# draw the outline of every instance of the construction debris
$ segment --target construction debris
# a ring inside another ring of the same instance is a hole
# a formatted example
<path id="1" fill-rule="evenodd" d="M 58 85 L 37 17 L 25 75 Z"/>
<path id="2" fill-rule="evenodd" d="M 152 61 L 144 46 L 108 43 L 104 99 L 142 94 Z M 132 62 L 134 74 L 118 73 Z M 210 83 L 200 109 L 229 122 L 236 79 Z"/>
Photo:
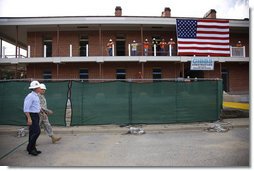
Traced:
<path id="1" fill-rule="evenodd" d="M 126 134 L 131 134 L 138 135 L 145 134 L 145 133 L 144 129 L 136 127 L 129 127 L 129 129 Z"/>
<path id="2" fill-rule="evenodd" d="M 205 131 L 212 132 L 226 132 L 233 128 L 232 124 L 228 122 L 225 122 L 217 121 L 213 123 L 211 123 L 213 124 L 209 127 L 205 129 Z"/>
<path id="3" fill-rule="evenodd" d="M 22 127 L 23 128 L 19 128 L 17 131 L 17 137 L 25 137 L 28 132 L 28 130 L 26 128 Z"/>

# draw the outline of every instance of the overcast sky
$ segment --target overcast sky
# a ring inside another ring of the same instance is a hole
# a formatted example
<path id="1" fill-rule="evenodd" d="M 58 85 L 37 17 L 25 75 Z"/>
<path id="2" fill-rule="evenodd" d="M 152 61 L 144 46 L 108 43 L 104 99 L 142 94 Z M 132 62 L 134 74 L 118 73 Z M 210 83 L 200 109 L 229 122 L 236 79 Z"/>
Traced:
<path id="1" fill-rule="evenodd" d="M 160 16 L 165 7 L 170 7 L 172 17 L 203 17 L 206 12 L 211 9 L 215 9 L 217 12 L 217 18 L 241 19 L 245 18 L 249 18 L 249 0 L 0 0 L 0 17 L 13 17 L 36 16 L 97 16 L 114 15 L 114 10 L 116 6 L 122 6 L 122 12 L 124 16 Z"/>
<path id="2" fill-rule="evenodd" d="M 110 16 L 114 15 L 114 11 L 116 6 L 121 6 L 122 10 L 123 16 L 160 16 L 165 7 L 171 7 L 171 17 L 198 17 L 202 18 L 206 12 L 214 8 L 217 12 L 217 18 L 240 19 L 249 18 L 249 0 L 0 0 L 0 17 L 19 17 L 42 16 Z M 6 54 L 12 54 L 15 50 L 15 46 L 10 46 L 7 42 L 3 42 L 3 44 L 6 48 Z M 21 54 L 25 55 L 25 51 L 21 50 Z"/>

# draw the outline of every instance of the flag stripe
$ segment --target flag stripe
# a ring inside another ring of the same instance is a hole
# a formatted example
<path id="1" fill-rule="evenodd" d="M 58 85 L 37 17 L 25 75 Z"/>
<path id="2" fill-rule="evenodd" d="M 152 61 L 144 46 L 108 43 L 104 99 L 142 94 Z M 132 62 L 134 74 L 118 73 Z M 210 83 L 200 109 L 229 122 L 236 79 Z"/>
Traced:
<path id="1" fill-rule="evenodd" d="M 223 23 L 228 23 L 228 20 L 221 20 L 207 19 L 199 19 L 200 22 L 210 22 Z"/>
<path id="2" fill-rule="evenodd" d="M 228 48 L 223 48 L 219 47 L 221 48 L 211 47 L 201 47 L 192 46 L 188 47 L 179 47 L 179 50 L 189 50 L 187 49 L 192 50 L 192 49 L 195 50 L 209 50 L 218 51 L 216 50 L 222 51 L 226 51 L 230 49 Z"/>
<path id="3" fill-rule="evenodd" d="M 197 52 L 192 52 L 191 51 L 192 55 L 201 56 L 222 56 L 227 57 L 228 55 L 229 54 L 217 53 L 205 53 L 199 52 L 201 53 Z M 190 55 L 190 52 L 181 52 L 181 54 L 178 54 L 184 56 Z"/>
<path id="4" fill-rule="evenodd" d="M 225 45 L 229 46 L 229 43 L 218 42 L 214 42 L 208 41 L 210 42 L 200 42 L 197 44 L 202 45 Z M 181 45 L 185 46 L 184 45 L 192 44 L 196 44 L 196 42 L 194 41 L 186 42 L 182 43 L 181 41 L 178 41 L 178 46 L 183 46 Z"/>
<path id="5" fill-rule="evenodd" d="M 216 37 L 225 38 L 229 38 L 229 35 L 223 34 L 224 35 L 216 34 L 201 34 L 197 33 L 197 37 Z"/>
<path id="6" fill-rule="evenodd" d="M 229 46 L 227 45 L 219 45 L 215 44 L 217 45 L 207 44 L 197 44 L 191 43 L 193 44 L 182 44 L 178 45 L 179 48 L 184 47 L 198 47 L 202 48 L 200 47 L 209 48 L 227 48 L 228 50 Z"/>
<path id="7" fill-rule="evenodd" d="M 201 39 L 203 38 L 195 39 L 184 39 L 180 38 L 179 40 L 178 38 L 178 43 L 182 42 L 180 43 L 191 42 L 209 42 L 207 43 L 212 42 L 225 43 L 229 43 L 229 40 L 227 39 L 224 40 L 223 38 L 217 39 L 219 38 L 210 38 L 212 39 L 205 38 Z"/>
<path id="8" fill-rule="evenodd" d="M 206 31 L 219 32 L 229 33 L 229 29 L 227 28 L 224 29 L 220 28 L 222 29 L 218 28 L 205 28 L 199 27 L 198 26 L 197 31 Z"/>
<path id="9" fill-rule="evenodd" d="M 224 35 L 228 36 L 228 32 L 224 32 L 220 31 L 222 32 L 216 31 L 203 31 L 197 30 L 197 34 L 212 34 L 216 33 L 218 35 Z"/>
<path id="10" fill-rule="evenodd" d="M 229 39 L 229 20 L 219 20 L 207 19 L 195 20 L 177 19 L 177 31 L 178 51 L 179 55 L 204 55 L 204 54 L 212 56 L 230 56 Z"/>

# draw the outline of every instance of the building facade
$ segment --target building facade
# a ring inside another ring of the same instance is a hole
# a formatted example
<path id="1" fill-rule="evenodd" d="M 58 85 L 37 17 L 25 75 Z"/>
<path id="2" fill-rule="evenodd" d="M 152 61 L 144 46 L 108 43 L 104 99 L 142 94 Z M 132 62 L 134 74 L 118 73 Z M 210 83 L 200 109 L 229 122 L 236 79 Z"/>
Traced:
<path id="1" fill-rule="evenodd" d="M 115 12 L 115 16 L 77 17 L 41 17 L 19 18 L 0 18 L 0 39 L 16 44 L 16 49 L 15 58 L 7 58 L 1 49 L 1 56 L 0 63 L 3 73 L 6 68 L 13 68 L 14 74 L 13 78 L 50 79 L 157 79 L 180 78 L 222 78 L 225 92 L 240 93 L 249 91 L 249 20 L 229 20 L 230 36 L 231 55 L 227 57 L 218 56 L 212 57 L 214 62 L 214 70 L 210 71 L 196 71 L 190 70 L 191 60 L 194 56 L 178 56 L 177 48 L 176 18 L 171 17 L 171 11 L 168 7 L 162 12 L 162 16 L 158 17 L 134 17 L 122 16 L 121 7 L 116 7 Z M 114 44 L 112 56 L 108 54 L 107 44 L 111 38 Z M 203 17 L 221 20 L 216 18 L 216 10 L 211 10 Z M 18 47 L 27 48 L 27 56 L 23 57 L 18 54 Z M 149 43 L 148 54 L 145 54 L 143 42 L 147 39 Z M 164 39 L 166 43 L 165 50 L 161 52 L 160 43 Z M 132 52 L 132 45 L 135 40 L 136 46 L 135 57 Z M 157 44 L 156 46 L 152 45 L 154 40 Z M 169 42 L 175 42 L 170 47 Z M 18 69 L 23 65 L 23 70 Z M 4 79 L 3 74 L 0 76 Z"/>

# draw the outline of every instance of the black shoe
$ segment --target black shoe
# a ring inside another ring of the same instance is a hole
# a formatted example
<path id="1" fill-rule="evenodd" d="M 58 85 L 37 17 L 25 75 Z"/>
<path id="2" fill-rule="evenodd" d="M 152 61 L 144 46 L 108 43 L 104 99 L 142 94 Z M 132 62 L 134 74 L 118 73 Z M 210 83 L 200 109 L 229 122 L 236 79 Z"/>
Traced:
<path id="1" fill-rule="evenodd" d="M 41 151 L 39 151 L 36 149 L 37 154 L 41 154 Z"/>
<path id="2" fill-rule="evenodd" d="M 29 152 L 30 155 L 37 156 L 38 154 L 36 150 L 33 150 Z"/>

